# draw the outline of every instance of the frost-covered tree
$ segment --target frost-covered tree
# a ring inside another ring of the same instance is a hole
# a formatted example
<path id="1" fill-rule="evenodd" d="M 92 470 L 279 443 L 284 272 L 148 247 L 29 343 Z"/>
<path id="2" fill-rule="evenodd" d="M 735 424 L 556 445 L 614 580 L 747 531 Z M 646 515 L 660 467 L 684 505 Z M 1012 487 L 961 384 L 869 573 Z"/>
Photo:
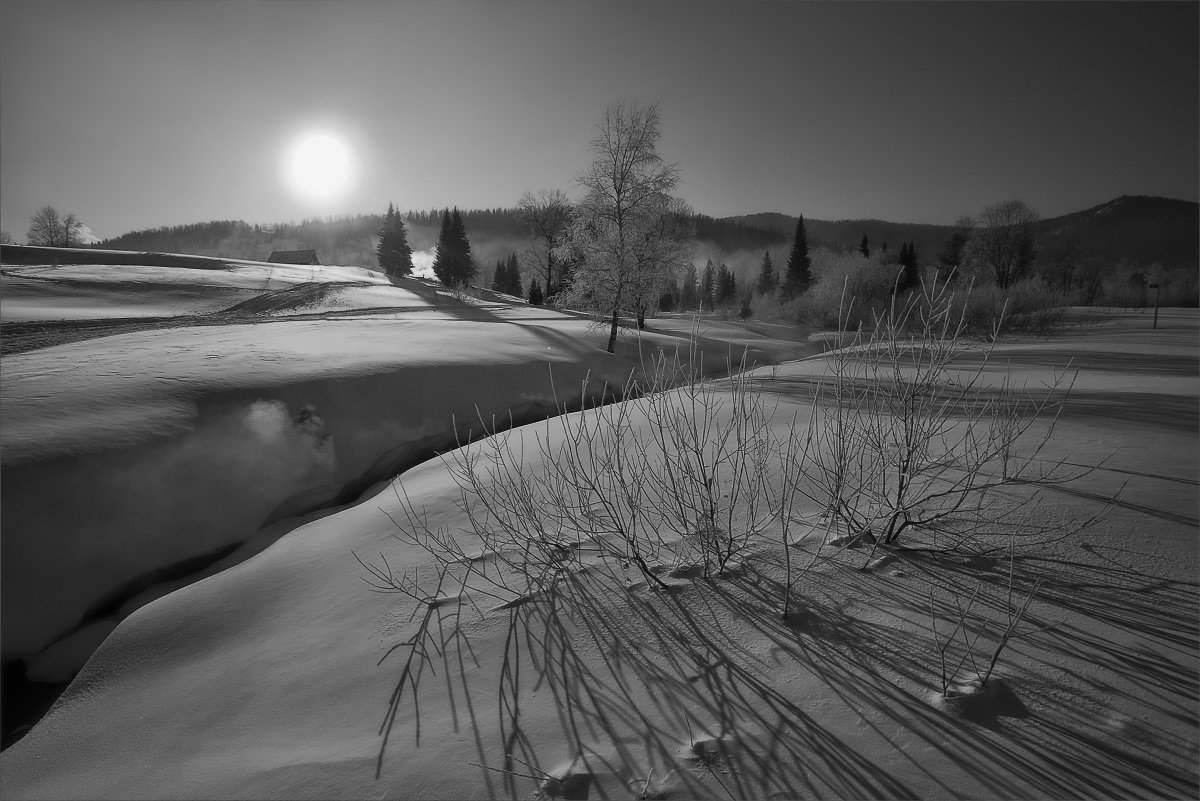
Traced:
<path id="1" fill-rule="evenodd" d="M 782 294 L 785 299 L 791 299 L 806 292 L 813 282 L 811 260 L 809 256 L 806 230 L 802 214 L 798 219 L 795 232 L 793 246 L 787 266 L 782 287 Z"/>
<path id="2" fill-rule="evenodd" d="M 1001 288 L 1006 288 L 1027 275 L 1030 271 L 1034 260 L 1034 226 L 1039 218 L 1036 212 L 1022 200 L 1009 200 L 992 205 L 985 209 L 978 218 L 978 227 L 966 249 L 965 259 L 981 273 L 994 277 L 996 285 Z"/>
<path id="3" fill-rule="evenodd" d="M 377 248 L 378 264 L 388 276 L 399 277 L 410 275 L 413 268 L 411 247 L 408 242 L 403 218 L 390 202 L 383 225 L 379 233 L 379 242 Z"/>
<path id="4" fill-rule="evenodd" d="M 54 207 L 47 205 L 37 210 L 31 219 L 31 223 L 27 236 L 28 245 L 54 247 L 80 247 L 83 243 L 83 224 L 72 213 L 63 218 Z"/>
<path id="5" fill-rule="evenodd" d="M 642 320 L 647 310 L 656 305 L 664 287 L 687 260 L 686 236 L 691 222 L 690 210 L 669 195 L 678 183 L 678 166 L 665 163 L 658 151 L 660 117 L 658 105 L 621 101 L 609 104 L 592 142 L 593 162 L 577 179 L 585 195 L 573 211 L 564 241 L 555 255 L 568 257 L 577 265 L 571 289 L 560 295 L 559 303 L 589 310 L 611 318 L 607 350 L 613 352 L 621 314 L 633 312 Z"/>

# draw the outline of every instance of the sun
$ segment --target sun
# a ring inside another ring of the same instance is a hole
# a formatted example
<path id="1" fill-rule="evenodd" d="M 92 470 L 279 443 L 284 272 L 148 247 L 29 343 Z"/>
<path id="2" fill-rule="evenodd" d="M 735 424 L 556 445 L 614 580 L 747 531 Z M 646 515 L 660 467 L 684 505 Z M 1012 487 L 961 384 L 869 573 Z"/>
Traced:
<path id="1" fill-rule="evenodd" d="M 353 171 L 353 164 L 350 152 L 344 144 L 333 136 L 326 134 L 316 134 L 304 138 L 295 149 L 291 159 L 290 174 L 293 185 L 299 194 L 313 200 L 327 200 L 339 195 L 348 187 Z"/>

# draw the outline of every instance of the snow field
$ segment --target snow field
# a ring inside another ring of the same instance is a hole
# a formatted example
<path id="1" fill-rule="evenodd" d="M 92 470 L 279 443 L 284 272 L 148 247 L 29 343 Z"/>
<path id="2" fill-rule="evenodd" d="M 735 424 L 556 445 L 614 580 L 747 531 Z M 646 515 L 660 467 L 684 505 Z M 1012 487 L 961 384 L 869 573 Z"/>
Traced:
<path id="1" fill-rule="evenodd" d="M 1027 797 L 1195 795 L 1197 776 L 1195 575 L 1196 533 L 1178 507 L 1198 477 L 1194 421 L 1133 416 L 1123 395 L 1109 411 L 1063 418 L 1064 449 L 1086 465 L 1118 452 L 1085 488 L 1101 498 L 1131 476 L 1130 494 L 1085 544 L 1069 543 L 1022 565 L 1022 576 L 1047 579 L 1032 618 L 1049 632 L 1013 646 L 997 675 L 1019 701 L 972 720 L 932 705 L 927 580 L 969 592 L 978 580 L 1002 586 L 1003 571 L 992 562 L 934 562 L 908 555 L 861 570 L 866 555 L 850 550 L 802 577 L 792 618 L 777 618 L 782 548 L 765 543 L 747 566 L 713 582 L 665 555 L 655 567 L 670 578 L 670 591 L 653 591 L 635 570 L 589 555 L 560 607 L 539 596 L 502 609 L 477 580 L 440 589 L 417 681 L 404 689 L 377 778 L 380 724 L 410 648 L 389 649 L 422 633 L 424 601 L 371 591 L 358 558 L 431 578 L 440 566 L 428 552 L 397 536 L 407 503 L 488 566 L 446 462 L 435 458 L 369 490 L 354 504 L 285 519 L 336 499 L 340 488 L 452 431 L 449 420 L 546 405 L 552 364 L 555 389 L 622 382 L 636 362 L 599 353 L 581 321 L 533 309 L 503 310 L 478 305 L 466 319 L 427 312 L 140 332 L 5 357 L 2 381 L 4 637 L 13 654 L 34 655 L 107 597 L 116 582 L 248 539 L 252 557 L 142 606 L 177 580 L 146 587 L 111 614 L 121 618 L 47 717 L 0 758 L 0 795 L 7 797 L 431 797 L 595 796 L 714 797 Z M 1115 338 L 1136 357 L 1108 361 L 1120 379 L 1157 353 L 1194 354 L 1196 316 L 1187 312 L 1173 335 L 1117 326 Z M 818 359 L 784 364 L 768 382 L 780 406 L 773 425 L 805 415 Z M 46 675 L 63 675 L 110 623 L 103 617 L 33 661 Z M 1144 398 L 1189 397 L 1195 385 L 1171 363 L 1120 385 Z M 560 420 L 515 429 L 509 441 L 532 476 L 544 465 L 539 436 L 560 444 Z M 1061 355 L 1051 340 L 1010 355 L 1036 385 Z M 1087 364 L 1076 385 L 1083 397 L 1104 395 L 1112 381 Z M 1039 515 L 1095 509 L 1096 499 L 1062 494 Z M 651 442 L 641 401 L 628 404 L 632 440 Z M 820 509 L 803 508 L 801 529 L 815 526 Z M 11 590 L 11 576 L 37 576 Z"/>

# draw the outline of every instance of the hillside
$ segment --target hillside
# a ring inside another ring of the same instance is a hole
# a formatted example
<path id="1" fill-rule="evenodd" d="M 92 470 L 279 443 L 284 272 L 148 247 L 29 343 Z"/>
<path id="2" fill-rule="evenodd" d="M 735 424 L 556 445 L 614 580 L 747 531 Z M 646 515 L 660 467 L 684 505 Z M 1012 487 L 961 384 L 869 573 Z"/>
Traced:
<path id="1" fill-rule="evenodd" d="M 1046 248 L 1065 243 L 1074 243 L 1084 257 L 1096 257 L 1107 263 L 1115 263 L 1126 258 L 1138 266 L 1158 262 L 1164 265 L 1184 265 L 1197 263 L 1200 238 L 1200 205 L 1191 202 L 1146 196 L 1122 196 L 1109 202 L 1083 211 L 1044 220 L 1039 225 L 1039 246 Z"/>
<path id="2" fill-rule="evenodd" d="M 1155 197 L 1122 196 L 1097 207 L 1039 221 L 1037 249 L 1048 255 L 1065 253 L 1116 287 L 1124 286 L 1127 272 L 1157 263 L 1165 268 L 1186 268 L 1197 264 L 1200 235 L 1200 212 L 1196 203 Z M 380 215 L 357 216 L 261 226 L 238 221 L 219 221 L 133 232 L 97 244 L 99 248 L 197 254 L 235 259 L 262 260 L 273 250 L 314 248 L 323 264 L 375 266 L 376 234 L 383 222 Z M 708 260 L 728 265 L 742 285 L 756 275 L 763 251 L 770 250 L 777 263 L 786 261 L 797 218 L 776 211 L 720 218 L 695 215 L 695 258 L 700 267 Z M 932 263 L 956 229 L 952 226 L 894 222 L 872 219 L 834 221 L 805 218 L 810 246 L 842 251 L 856 250 L 865 234 L 873 254 L 886 247 L 894 254 L 905 241 L 915 243 L 921 262 Z M 528 246 L 517 209 L 466 210 L 463 215 L 482 285 L 490 285 L 493 264 Z M 440 223 L 439 210 L 407 212 L 407 232 L 417 266 L 432 264 Z"/>
<path id="3" fill-rule="evenodd" d="M 1200 205 L 1193 202 L 1158 197 L 1122 196 L 1108 202 L 1082 211 L 1042 220 L 1037 224 L 1037 247 L 1042 250 L 1074 243 L 1083 258 L 1096 257 L 1109 266 L 1128 259 L 1131 264 L 1143 266 L 1158 262 L 1166 267 L 1197 263 L 1200 238 Z M 951 226 L 891 222 L 871 219 L 827 221 L 805 218 L 810 246 L 825 246 L 837 250 L 857 248 L 864 234 L 868 236 L 872 251 L 886 243 L 893 249 L 903 242 L 913 241 L 924 260 L 932 260 L 956 228 Z M 767 212 L 723 218 L 717 221 L 732 226 L 744 226 L 771 232 L 789 242 L 798 218 L 780 213 Z"/>

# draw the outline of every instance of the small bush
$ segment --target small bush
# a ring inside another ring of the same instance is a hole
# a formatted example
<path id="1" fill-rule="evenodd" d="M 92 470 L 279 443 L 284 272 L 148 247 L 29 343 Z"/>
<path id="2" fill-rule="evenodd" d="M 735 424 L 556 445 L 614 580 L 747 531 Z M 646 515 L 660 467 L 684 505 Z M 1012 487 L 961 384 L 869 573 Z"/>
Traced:
<path id="1" fill-rule="evenodd" d="M 979 283 L 955 292 L 951 301 L 951 311 L 963 320 L 963 334 L 978 337 L 993 337 L 1006 333 L 1023 332 L 1047 334 L 1062 322 L 1067 299 L 1051 291 L 1040 279 L 1029 277 L 1003 290 L 992 283 Z"/>
<path id="2" fill-rule="evenodd" d="M 829 374 L 814 392 L 814 406 L 804 450 L 809 459 L 810 497 L 832 512 L 849 534 L 877 545 L 895 543 L 909 531 L 922 530 L 956 547 L 996 518 L 997 488 L 1032 482 L 1061 481 L 1061 465 L 1038 458 L 1053 432 L 1054 412 L 1069 384 L 1063 375 L 1035 393 L 1010 385 L 1006 378 L 998 388 L 984 384 L 990 347 L 977 348 L 973 361 L 959 361 L 967 352 L 966 336 L 972 317 L 972 292 L 952 292 L 945 284 L 931 283 L 916 294 L 898 300 L 868 328 L 851 328 L 844 315 L 839 331 L 847 345 L 828 354 Z M 988 304 L 1003 304 L 998 294 L 985 296 L 984 314 L 989 314 Z"/>

